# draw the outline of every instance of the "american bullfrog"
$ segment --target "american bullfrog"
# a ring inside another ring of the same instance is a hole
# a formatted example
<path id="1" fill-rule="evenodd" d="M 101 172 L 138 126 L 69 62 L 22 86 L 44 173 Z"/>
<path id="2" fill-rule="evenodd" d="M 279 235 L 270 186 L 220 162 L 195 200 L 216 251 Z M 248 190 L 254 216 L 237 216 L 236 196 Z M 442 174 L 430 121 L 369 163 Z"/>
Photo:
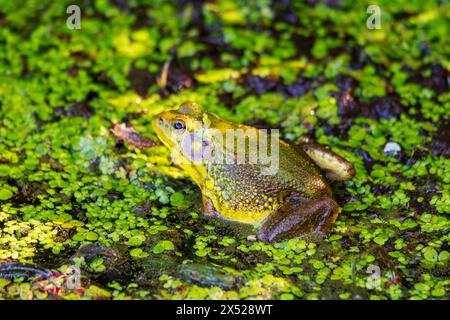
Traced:
<path id="1" fill-rule="evenodd" d="M 350 162 L 321 145 L 310 143 L 295 145 L 276 138 L 277 145 L 267 144 L 270 153 L 277 153 L 278 158 L 277 169 L 270 174 L 263 172 L 268 166 L 267 162 L 249 162 L 249 155 L 239 161 L 237 154 L 237 147 L 242 145 L 242 141 L 237 142 L 237 138 L 232 138 L 233 143 L 227 146 L 225 135 L 234 130 L 247 132 L 248 140 L 244 140 L 244 151 L 252 155 L 259 154 L 259 150 L 250 150 L 250 139 L 255 136 L 270 139 L 274 137 L 270 132 L 266 136 L 251 135 L 261 130 L 250 126 L 232 123 L 223 119 L 212 113 L 203 111 L 197 103 L 185 102 L 176 110 L 161 112 L 151 122 L 160 141 L 171 150 L 174 163 L 182 167 L 201 189 L 203 200 L 203 211 L 207 215 L 244 223 L 251 224 L 257 227 L 257 238 L 265 242 L 274 242 L 294 237 L 319 238 L 329 233 L 339 213 L 339 207 L 333 198 L 331 189 L 326 178 L 333 180 L 347 180 L 354 176 L 356 170 Z M 220 158 L 217 153 L 222 153 Z"/>

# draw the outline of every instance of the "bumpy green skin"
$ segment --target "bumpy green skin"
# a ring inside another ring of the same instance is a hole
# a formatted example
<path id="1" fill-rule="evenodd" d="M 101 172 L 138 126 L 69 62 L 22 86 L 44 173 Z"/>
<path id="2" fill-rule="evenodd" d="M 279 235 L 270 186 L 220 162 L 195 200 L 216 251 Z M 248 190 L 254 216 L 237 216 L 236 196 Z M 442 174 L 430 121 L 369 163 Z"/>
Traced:
<path id="1" fill-rule="evenodd" d="M 212 182 L 213 187 L 204 191 L 206 199 L 214 199 L 212 203 L 217 203 L 216 214 L 230 220 L 256 224 L 261 224 L 271 214 L 277 211 L 285 200 L 292 195 L 297 195 L 306 207 L 309 200 L 325 197 L 331 197 L 331 191 L 324 177 L 318 168 L 304 153 L 302 154 L 289 145 L 282 143 L 280 147 L 280 160 L 279 167 L 275 175 L 263 175 L 263 166 L 248 164 L 237 165 L 227 164 L 220 165 L 214 164 L 207 167 L 207 179 Z"/>
<path id="2" fill-rule="evenodd" d="M 310 201 L 323 198 L 331 198 L 331 189 L 319 169 L 305 153 L 284 143 L 280 143 L 280 160 L 279 167 L 275 175 L 262 175 L 263 166 L 249 164 L 237 165 L 210 165 L 207 170 L 207 179 L 213 182 L 213 189 L 204 191 L 206 199 L 215 199 L 211 202 L 218 204 L 213 210 L 216 215 L 232 220 L 262 225 L 265 229 L 270 228 L 270 224 L 275 223 L 273 217 L 288 198 L 296 196 L 295 204 L 306 207 Z M 292 202 L 285 207 L 295 215 L 296 208 Z M 259 238 L 266 240 L 273 237 L 274 235 L 258 233 Z M 290 236 L 306 236 L 300 232 L 299 234 L 290 234 Z M 315 212 L 320 216 L 321 212 Z M 270 215 L 273 219 L 268 219 Z"/>
<path id="3" fill-rule="evenodd" d="M 215 195 L 220 201 L 224 205 L 237 211 L 265 211 L 275 209 L 279 206 L 283 199 L 293 192 L 306 199 L 313 199 L 322 195 L 331 196 L 331 191 L 321 172 L 316 166 L 307 156 L 298 154 L 292 147 L 282 144 L 280 147 L 280 166 L 277 172 L 274 176 L 262 174 L 262 166 L 249 164 L 237 165 L 212 165 L 208 167 L 208 178 L 214 183 Z"/>

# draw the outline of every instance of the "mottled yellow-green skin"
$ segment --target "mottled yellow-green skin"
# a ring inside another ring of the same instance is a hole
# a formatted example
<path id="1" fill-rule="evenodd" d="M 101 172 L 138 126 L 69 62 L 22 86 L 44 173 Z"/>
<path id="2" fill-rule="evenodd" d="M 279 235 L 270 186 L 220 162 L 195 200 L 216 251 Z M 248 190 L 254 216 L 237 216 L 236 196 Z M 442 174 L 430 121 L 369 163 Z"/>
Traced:
<path id="1" fill-rule="evenodd" d="M 205 124 L 224 133 L 226 129 L 234 129 L 259 130 L 253 127 L 230 123 L 213 114 L 202 111 L 196 103 L 186 102 L 177 110 L 163 112 L 155 117 L 152 124 L 159 138 L 172 152 L 173 160 L 188 173 L 201 189 L 203 196 L 204 211 L 208 214 L 216 214 L 226 219 L 257 225 L 263 223 L 266 217 L 278 210 L 286 198 L 294 194 L 297 202 L 307 203 L 315 199 L 327 199 L 332 197 L 331 190 L 324 175 L 321 171 L 320 167 L 325 169 L 336 178 L 345 179 L 353 175 L 354 169 L 348 162 L 324 148 L 312 148 L 305 149 L 300 146 L 294 146 L 279 139 L 279 164 L 278 171 L 273 175 L 262 175 L 261 171 L 263 167 L 258 164 L 219 164 L 212 162 L 194 163 L 186 154 L 185 146 L 179 144 L 181 136 L 191 134 L 201 134 Z M 181 129 L 174 129 L 175 122 L 184 123 L 185 127 Z M 210 144 L 215 142 L 204 136 L 204 140 Z"/>
<path id="2" fill-rule="evenodd" d="M 307 200 L 322 195 L 331 195 L 331 191 L 322 174 L 309 157 L 303 152 L 296 150 L 285 142 L 280 142 L 280 159 L 279 168 L 275 175 L 261 175 L 261 166 L 249 164 L 233 165 L 211 165 L 207 170 L 205 194 L 213 203 L 219 214 L 228 219 L 248 223 L 256 224 L 261 222 L 265 217 L 278 208 L 286 196 L 295 191 Z"/>

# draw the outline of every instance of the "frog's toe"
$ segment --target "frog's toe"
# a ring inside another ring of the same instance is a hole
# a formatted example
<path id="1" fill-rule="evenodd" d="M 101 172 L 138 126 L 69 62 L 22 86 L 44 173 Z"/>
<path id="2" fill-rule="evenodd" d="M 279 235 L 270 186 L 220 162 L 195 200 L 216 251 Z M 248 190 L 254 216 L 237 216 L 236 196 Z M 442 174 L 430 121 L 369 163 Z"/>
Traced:
<path id="1" fill-rule="evenodd" d="M 332 151 L 321 145 L 316 144 L 312 143 L 307 143 L 302 145 L 303 149 L 306 153 L 315 163 L 320 168 L 325 172 L 327 177 L 331 180 L 338 181 L 343 181 L 351 179 L 355 175 L 356 171 L 352 163 L 351 163 L 342 157 Z"/>
<path id="2" fill-rule="evenodd" d="M 295 198 L 286 200 L 280 208 L 266 219 L 257 234 L 258 239 L 265 242 L 274 242 L 296 237 L 308 238 L 309 240 L 320 238 L 329 233 L 339 213 L 339 208 L 337 204 L 332 198 L 326 197 L 301 203 L 296 203 Z"/>

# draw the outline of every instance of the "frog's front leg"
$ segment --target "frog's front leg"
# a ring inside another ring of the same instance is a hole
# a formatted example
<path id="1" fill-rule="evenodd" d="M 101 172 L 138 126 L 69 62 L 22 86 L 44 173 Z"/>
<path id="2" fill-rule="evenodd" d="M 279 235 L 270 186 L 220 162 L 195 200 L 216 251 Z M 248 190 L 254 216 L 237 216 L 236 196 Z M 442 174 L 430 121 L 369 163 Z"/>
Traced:
<path id="1" fill-rule="evenodd" d="M 312 143 L 306 143 L 301 145 L 303 149 L 306 153 L 314 162 L 318 166 L 325 172 L 327 177 L 331 180 L 341 181 L 350 179 L 354 176 L 356 171 L 353 165 L 342 157 L 332 151 L 321 145 Z"/>
<path id="2" fill-rule="evenodd" d="M 203 193 L 202 197 L 203 213 L 203 214 L 208 217 L 219 216 L 219 213 L 217 212 L 211 199 L 210 199 L 206 196 Z"/>
<path id="3" fill-rule="evenodd" d="M 291 196 L 283 202 L 278 210 L 272 213 L 264 220 L 262 225 L 257 234 L 257 238 L 265 242 L 274 242 L 296 237 L 301 237 L 311 239 L 320 238 L 330 232 L 339 212 L 339 208 L 336 202 L 328 196 L 317 199 L 307 201 L 295 196 Z"/>

